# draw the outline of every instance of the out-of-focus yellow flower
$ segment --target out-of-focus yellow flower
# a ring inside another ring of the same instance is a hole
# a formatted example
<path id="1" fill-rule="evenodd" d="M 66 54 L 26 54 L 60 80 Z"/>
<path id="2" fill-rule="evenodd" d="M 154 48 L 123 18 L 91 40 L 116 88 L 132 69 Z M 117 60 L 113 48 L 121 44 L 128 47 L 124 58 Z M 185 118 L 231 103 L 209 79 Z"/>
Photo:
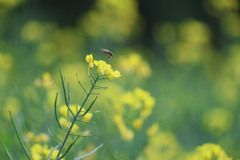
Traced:
<path id="1" fill-rule="evenodd" d="M 69 113 L 69 115 L 72 116 L 72 115 L 69 111 L 66 105 L 64 105 L 60 107 L 59 110 L 60 114 L 64 116 L 66 118 L 68 115 L 68 111 Z M 76 115 L 80 108 L 80 106 L 76 105 L 77 106 L 73 105 L 69 105 L 71 106 L 69 107 L 75 115 Z M 83 112 L 83 109 L 82 110 Z"/>
<path id="2" fill-rule="evenodd" d="M 33 141 L 34 137 L 35 137 L 34 133 L 30 131 L 31 132 L 27 132 L 25 136 L 24 136 L 26 141 Z"/>
<path id="3" fill-rule="evenodd" d="M 47 159 L 50 154 L 52 150 L 53 149 L 51 149 L 46 145 L 43 146 L 37 143 L 35 144 L 31 147 L 31 156 L 33 160 L 43 160 Z M 50 159 L 53 160 L 55 159 L 57 155 L 59 150 L 55 149 L 57 150 L 54 150 L 52 154 Z"/>
<path id="4" fill-rule="evenodd" d="M 194 160 L 192 159 L 201 160 L 210 160 L 214 159 L 215 160 L 232 160 L 219 145 L 210 143 L 205 143 L 207 144 L 203 144 L 203 145 L 196 148 L 195 152 L 194 152 L 188 156 L 187 160 Z"/>
<path id="5" fill-rule="evenodd" d="M 88 113 L 83 117 L 83 121 L 87 122 L 91 120 L 93 116 L 93 113 Z"/>
<path id="6" fill-rule="evenodd" d="M 133 128 L 137 129 L 135 130 L 140 130 L 142 127 L 143 123 L 143 119 L 137 119 L 133 121 L 132 124 Z"/>
<path id="7" fill-rule="evenodd" d="M 66 118 L 67 118 L 68 113 L 68 109 L 66 105 L 64 105 L 60 107 L 59 110 L 60 114 Z M 89 112 L 82 117 L 82 120 L 86 122 L 91 120 L 93 116 L 93 113 L 89 113 Z M 70 108 L 75 115 L 76 115 L 78 111 L 79 111 L 81 107 L 80 106 L 70 105 Z M 79 114 L 83 114 L 86 110 L 85 108 L 82 108 L 81 113 Z M 72 115 L 69 111 L 69 116 L 73 117 L 72 116 Z"/>
<path id="8" fill-rule="evenodd" d="M 135 136 L 133 131 L 127 128 L 121 116 L 119 115 L 115 115 L 113 118 L 114 123 L 116 124 L 120 132 L 120 134 L 123 140 L 127 141 L 131 141 L 134 137 Z"/>
<path id="9" fill-rule="evenodd" d="M 22 37 L 25 41 L 33 42 L 41 40 L 44 36 L 44 24 L 41 23 L 37 21 L 31 21 L 27 23 L 23 26 L 21 33 Z"/>
<path id="10" fill-rule="evenodd" d="M 155 123 L 149 128 L 148 128 L 146 132 L 148 136 L 152 136 L 157 133 L 157 132 L 159 129 L 159 125 L 156 123 Z"/>
<path id="11" fill-rule="evenodd" d="M 49 136 L 46 134 L 44 133 L 42 133 L 38 135 L 34 138 L 35 142 L 40 142 L 47 143 L 49 140 Z"/>
<path id="12" fill-rule="evenodd" d="M 144 151 L 143 159 L 150 160 L 154 160 L 158 159 L 165 160 L 172 160 L 179 159 L 181 148 L 174 134 L 170 132 L 169 132 L 160 131 L 155 134 L 151 136 L 147 137 L 149 138 L 148 143 L 145 148 Z"/>
<path id="13" fill-rule="evenodd" d="M 135 74 L 140 77 L 149 77 L 151 74 L 151 69 L 148 63 L 145 61 L 143 59 L 138 53 L 132 52 L 127 56 L 123 56 L 119 58 L 118 62 L 122 70 L 128 74 Z"/>
<path id="14" fill-rule="evenodd" d="M 92 54 L 86 56 L 86 60 L 89 64 L 89 68 L 93 68 L 94 67 L 93 58 Z"/>
<path id="15" fill-rule="evenodd" d="M 62 117 L 60 117 L 59 120 L 59 122 L 64 128 L 69 129 L 70 125 L 67 120 L 66 118 Z M 70 133 L 74 133 L 72 134 L 76 133 L 76 132 L 79 128 L 80 127 L 76 124 L 74 124 Z"/>
<path id="16" fill-rule="evenodd" d="M 13 97 L 8 97 L 10 98 L 7 98 L 4 106 L 2 111 L 4 115 L 5 118 L 9 120 L 10 120 L 9 111 L 11 111 L 12 116 L 14 116 L 18 114 L 21 109 L 21 103 L 17 98 Z"/>
<path id="17" fill-rule="evenodd" d="M 0 69 L 8 70 L 12 68 L 11 67 L 13 66 L 13 59 L 11 55 L 6 53 L 1 53 L 0 51 Z"/>
<path id="18" fill-rule="evenodd" d="M 231 127 L 232 123 L 233 117 L 232 113 L 225 109 L 219 108 L 215 108 L 208 111 L 208 112 L 204 114 L 203 118 L 203 122 L 207 129 L 213 134 L 221 134 L 227 131 Z"/>
<path id="19" fill-rule="evenodd" d="M 42 133 L 38 135 L 36 135 L 32 132 L 27 132 L 25 136 L 24 136 L 26 141 L 28 141 L 40 143 L 40 142 L 47 143 L 49 140 L 49 138 L 47 134 L 43 133 Z"/>
<path id="20" fill-rule="evenodd" d="M 92 37 L 97 37 L 106 36 L 118 41 L 122 42 L 135 33 L 139 32 L 141 25 L 138 24 L 140 18 L 137 10 L 138 6 L 138 4 L 136 0 L 96 0 L 96 2 L 92 10 L 91 10 L 84 16 L 80 20 L 80 26 L 84 31 L 87 34 Z"/>
<path id="21" fill-rule="evenodd" d="M 54 83 L 52 79 L 51 74 L 47 72 L 45 72 L 42 74 L 42 78 L 40 79 L 36 79 L 35 81 L 35 85 L 39 87 L 42 87 L 47 89 L 53 87 Z"/>

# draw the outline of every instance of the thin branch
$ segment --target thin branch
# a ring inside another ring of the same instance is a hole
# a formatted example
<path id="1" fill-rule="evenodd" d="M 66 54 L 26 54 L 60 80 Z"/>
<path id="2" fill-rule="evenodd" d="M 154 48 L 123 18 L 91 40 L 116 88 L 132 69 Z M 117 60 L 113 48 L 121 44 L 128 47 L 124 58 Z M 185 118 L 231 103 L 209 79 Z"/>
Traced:
<path id="1" fill-rule="evenodd" d="M 94 94 L 93 92 L 89 94 L 98 95 L 101 93 L 95 93 Z"/>
<path id="2" fill-rule="evenodd" d="M 95 122 L 89 121 L 84 121 L 78 118 L 76 120 L 83 123 L 90 124 L 97 124 Z M 79 117 L 81 117 L 80 115 Z"/>
<path id="3" fill-rule="evenodd" d="M 109 87 L 96 86 L 95 85 L 94 89 L 100 89 L 105 90 L 109 88 Z"/>
<path id="4" fill-rule="evenodd" d="M 71 143 L 66 151 L 61 157 L 57 158 L 57 160 L 61 159 L 66 156 L 67 152 L 68 153 L 72 146 L 73 146 L 80 136 L 79 136 Z"/>
<path id="5" fill-rule="evenodd" d="M 88 76 L 90 80 L 91 84 L 92 86 L 93 84 L 93 80 L 92 82 L 90 71 L 88 67 Z"/>
<path id="6" fill-rule="evenodd" d="M 55 142 L 56 143 L 60 143 L 58 141 L 53 135 L 50 129 L 49 128 L 48 126 L 47 128 L 50 136 Z"/>
<path id="7" fill-rule="evenodd" d="M 81 83 L 79 79 L 78 74 L 76 74 L 78 81 L 79 84 L 86 94 L 87 94 L 87 92 Z"/>
<path id="8" fill-rule="evenodd" d="M 93 154 L 105 144 L 102 144 L 100 145 L 90 152 L 89 153 L 78 158 L 73 159 L 75 160 L 80 160 L 85 158 Z"/>

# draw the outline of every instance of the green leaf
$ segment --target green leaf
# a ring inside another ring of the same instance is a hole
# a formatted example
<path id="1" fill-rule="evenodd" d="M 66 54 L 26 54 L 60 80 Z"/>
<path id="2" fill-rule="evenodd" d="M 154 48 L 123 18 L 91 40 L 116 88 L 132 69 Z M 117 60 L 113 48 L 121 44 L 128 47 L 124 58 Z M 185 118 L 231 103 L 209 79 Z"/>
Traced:
<path id="1" fill-rule="evenodd" d="M 19 132 L 15 123 L 12 117 L 11 112 L 10 110 L 9 112 L 12 123 L 14 127 L 14 129 L 17 135 L 19 141 L 25 153 L 29 160 L 33 160 L 32 159 L 30 156 L 30 155 L 26 149 L 26 147 L 24 145 Z"/>
<path id="2" fill-rule="evenodd" d="M 8 156 L 9 159 L 12 160 L 13 160 L 13 159 L 7 149 L 2 142 L 0 138 L 0 143 L 2 146 L 4 150 Z"/>

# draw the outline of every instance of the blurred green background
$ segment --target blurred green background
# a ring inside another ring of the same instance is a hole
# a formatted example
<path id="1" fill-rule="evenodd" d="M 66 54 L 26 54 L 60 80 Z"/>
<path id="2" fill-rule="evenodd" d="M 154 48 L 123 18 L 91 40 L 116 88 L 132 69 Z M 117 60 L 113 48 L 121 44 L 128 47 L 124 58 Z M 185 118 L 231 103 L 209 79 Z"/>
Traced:
<path id="1" fill-rule="evenodd" d="M 184 159 L 200 145 L 208 143 L 218 144 L 230 157 L 239 158 L 240 142 L 240 103 L 239 99 L 240 75 L 240 0 L 181 0 L 155 0 L 151 1 L 143 0 L 72 0 L 68 1 L 56 0 L 0 0 L 0 105 L 1 109 L 0 118 L 0 136 L 6 146 L 17 157 L 23 157 L 23 153 L 17 140 L 10 122 L 8 111 L 11 110 L 23 137 L 30 131 L 37 135 L 43 133 L 49 134 L 48 127 L 54 135 L 61 134 L 54 119 L 53 106 L 56 92 L 61 92 L 60 79 L 57 66 L 60 65 L 64 75 L 71 85 L 73 104 L 80 104 L 84 97 L 83 93 L 77 83 L 76 72 L 84 85 L 88 88 L 89 84 L 85 59 L 86 54 L 93 54 L 94 58 L 104 60 L 122 73 L 122 78 L 102 82 L 107 86 L 112 86 L 109 90 L 103 92 L 93 110 L 102 112 L 95 115 L 92 120 L 98 124 L 83 127 L 97 136 L 82 139 L 77 145 L 74 156 L 79 152 L 86 152 L 102 143 L 106 144 L 95 156 L 88 159 L 123 159 L 127 160 L 140 159 Z M 108 59 L 100 52 L 100 48 L 107 48 L 115 54 L 114 58 Z M 28 148 L 34 143 L 26 141 Z M 54 142 L 49 140 L 49 145 L 54 147 Z M 0 155 L 6 155 L 0 148 Z M 59 105 L 63 105 L 63 100 L 60 100 Z"/>

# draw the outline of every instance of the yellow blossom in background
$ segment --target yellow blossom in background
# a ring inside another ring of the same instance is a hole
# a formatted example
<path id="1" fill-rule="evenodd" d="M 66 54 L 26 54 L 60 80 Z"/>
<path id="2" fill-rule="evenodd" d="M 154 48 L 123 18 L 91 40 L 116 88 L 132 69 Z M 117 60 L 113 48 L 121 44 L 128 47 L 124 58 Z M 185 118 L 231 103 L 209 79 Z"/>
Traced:
<path id="1" fill-rule="evenodd" d="M 151 127 L 147 129 L 146 133 L 148 136 L 152 136 L 157 133 L 159 129 L 159 125 L 156 123 L 154 123 Z"/>
<path id="2" fill-rule="evenodd" d="M 63 117 L 60 117 L 59 120 L 59 122 L 64 128 L 69 129 L 70 125 L 70 122 L 68 123 L 67 119 Z M 79 128 L 79 126 L 75 124 L 74 124 L 72 128 L 70 133 L 74 133 L 72 134 L 76 133 L 76 132 Z"/>
<path id="3" fill-rule="evenodd" d="M 210 110 L 203 115 L 203 121 L 204 125 L 207 129 L 208 131 L 214 135 L 218 135 L 223 133 L 229 130 L 231 127 L 233 119 L 233 116 L 231 112 L 225 109 L 219 108 L 214 108 Z"/>
<path id="4" fill-rule="evenodd" d="M 158 132 L 148 137 L 148 143 L 144 149 L 142 158 L 145 160 L 166 160 L 170 160 L 181 159 L 179 158 L 181 155 L 181 147 L 177 140 L 177 139 L 173 133 L 166 131 L 158 131 Z"/>
<path id="5" fill-rule="evenodd" d="M 35 80 L 35 84 L 36 86 L 46 88 L 46 89 L 49 88 L 53 87 L 54 84 L 51 74 L 47 72 L 45 72 L 42 74 L 42 78 L 41 79 L 37 79 Z"/>
<path id="6" fill-rule="evenodd" d="M 118 60 L 118 63 L 122 71 L 128 74 L 136 74 L 137 76 L 145 78 L 150 76 L 151 74 L 151 69 L 147 61 L 144 60 L 138 53 L 134 52 L 130 52 L 129 55 L 125 56 L 120 56 Z"/>
<path id="7" fill-rule="evenodd" d="M 125 141 L 131 141 L 134 137 L 135 135 L 133 131 L 126 127 L 126 126 L 121 116 L 119 115 L 115 115 L 113 118 L 114 123 L 116 124 L 120 132 L 121 138 Z"/>
<path id="8" fill-rule="evenodd" d="M 187 157 L 186 160 L 232 160 L 232 158 L 228 156 L 225 152 L 220 146 L 216 144 L 206 143 L 196 148 L 196 150 Z"/>
<path id="9" fill-rule="evenodd" d="M 139 131 L 141 130 L 145 120 L 150 116 L 155 103 L 155 99 L 152 97 L 150 93 L 140 88 L 136 88 L 132 91 L 129 91 L 123 94 L 120 98 L 119 105 L 118 104 L 116 110 L 117 114 L 114 117 L 114 122 L 117 126 L 119 130 L 123 140 L 128 140 L 129 137 L 134 136 L 134 131 Z"/>
<path id="10" fill-rule="evenodd" d="M 68 115 L 69 113 L 69 116 L 73 116 L 72 115 L 68 109 L 69 108 L 65 105 L 61 106 L 60 106 L 59 110 L 60 114 L 66 118 Z M 80 108 L 80 106 L 76 105 L 77 106 L 73 105 L 69 105 L 71 106 L 69 107 L 73 112 L 76 116 L 77 111 L 78 112 Z"/>
<path id="11" fill-rule="evenodd" d="M 169 62 L 174 64 L 177 65 L 190 66 L 194 66 L 206 61 L 208 57 L 212 54 L 212 51 L 210 43 L 211 39 L 211 33 L 209 28 L 208 25 L 203 22 L 195 20 L 196 19 L 187 19 L 178 25 L 177 33 L 179 31 L 179 35 L 173 43 L 169 43 L 166 47 L 166 55 Z"/>
<path id="12" fill-rule="evenodd" d="M 132 124 L 133 128 L 137 129 L 135 130 L 140 130 L 142 127 L 144 120 L 142 119 L 137 119 L 133 121 Z"/>
<path id="13" fill-rule="evenodd" d="M 83 121 L 87 122 L 91 120 L 93 116 L 93 113 L 88 113 L 83 117 Z"/>
<path id="14" fill-rule="evenodd" d="M 12 116 L 16 116 L 21 110 L 21 101 L 18 99 L 14 97 L 10 97 L 6 98 L 6 100 L 2 110 L 2 114 L 4 115 L 5 119 L 10 120 L 9 111 L 11 111 Z"/>
<path id="15" fill-rule="evenodd" d="M 66 118 L 67 118 L 68 115 L 68 113 L 71 118 L 72 116 L 72 115 L 68 110 L 67 106 L 65 105 L 64 105 L 60 107 L 59 110 L 60 114 Z M 88 113 L 83 116 L 82 119 L 83 121 L 87 122 L 91 120 L 93 116 L 93 113 L 88 112 Z M 78 111 L 79 111 L 81 107 L 77 105 L 78 106 L 72 105 L 70 105 L 70 109 L 72 110 L 75 115 L 76 115 Z M 86 110 L 83 106 L 81 113 L 79 114 L 83 114 Z"/>
<path id="16" fill-rule="evenodd" d="M 37 21 L 31 21 L 27 23 L 26 23 L 22 29 L 22 30 L 21 34 L 23 39 L 26 41 L 33 42 L 37 41 L 42 40 L 42 39 L 45 35 L 44 34 L 45 27 L 44 29 L 44 24 L 41 23 Z"/>
<path id="17" fill-rule="evenodd" d="M 88 35 L 94 38 L 103 36 L 108 37 L 115 40 L 115 41 L 122 42 L 139 31 L 140 27 L 139 23 L 140 17 L 138 13 L 138 5 L 136 0 L 97 0 L 94 6 L 93 5 L 93 9 L 86 13 L 79 21 L 79 28 L 85 32 Z"/>
<path id="18" fill-rule="evenodd" d="M 30 131 L 31 132 L 27 132 L 25 135 L 25 140 L 28 141 L 33 141 L 35 136 L 35 134 L 34 133 Z"/>
<path id="19" fill-rule="evenodd" d="M 41 143 L 45 143 L 49 142 L 49 136 L 48 135 L 44 133 L 39 133 L 41 134 L 35 135 L 33 132 L 29 131 L 31 132 L 27 132 L 24 137 L 26 141 L 35 142 L 39 143 L 43 142 Z"/>
<path id="20" fill-rule="evenodd" d="M 47 143 L 49 140 L 49 136 L 46 134 L 44 133 L 42 133 L 38 135 L 34 138 L 35 142 L 40 142 Z"/>
<path id="21" fill-rule="evenodd" d="M 51 149 L 46 145 L 43 146 L 37 143 L 35 144 L 31 147 L 31 156 L 33 160 L 46 160 L 50 154 L 52 150 L 53 149 Z M 54 160 L 57 155 L 58 151 L 58 149 L 54 150 L 50 158 L 50 160 Z"/>
<path id="22" fill-rule="evenodd" d="M 4 53 L 0 52 L 0 70 L 3 69 L 4 70 L 8 70 L 12 68 L 13 64 L 13 58 L 10 54 L 6 53 Z"/>

